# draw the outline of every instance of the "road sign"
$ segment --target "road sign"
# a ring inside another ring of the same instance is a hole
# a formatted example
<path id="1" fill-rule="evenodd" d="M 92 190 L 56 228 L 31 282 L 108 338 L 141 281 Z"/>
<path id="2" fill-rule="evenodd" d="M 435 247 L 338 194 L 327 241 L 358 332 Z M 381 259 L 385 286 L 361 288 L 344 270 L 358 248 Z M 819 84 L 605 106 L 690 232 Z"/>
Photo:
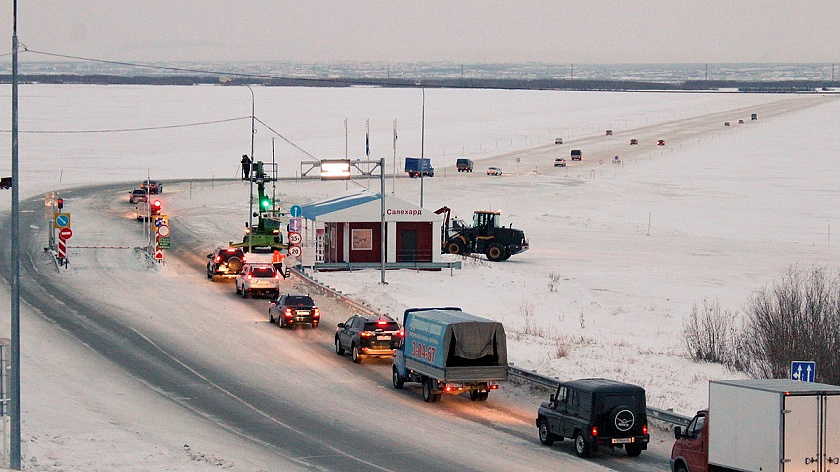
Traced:
<path id="1" fill-rule="evenodd" d="M 70 227 L 70 213 L 54 213 L 54 228 L 61 228 Z"/>
<path id="2" fill-rule="evenodd" d="M 298 217 L 292 217 L 294 218 L 290 218 L 289 225 L 289 232 L 300 232 L 300 231 L 302 227 L 302 219 Z"/>
<path id="3" fill-rule="evenodd" d="M 296 232 L 289 232 L 288 236 L 289 240 L 289 243 L 293 245 L 299 245 L 302 241 L 302 237 L 300 233 Z"/>
<path id="4" fill-rule="evenodd" d="M 794 380 L 806 382 L 815 382 L 816 370 L 816 361 L 791 361 L 791 379 Z"/>
<path id="5" fill-rule="evenodd" d="M 157 230 L 158 234 L 162 237 L 168 237 L 170 234 L 170 227 L 167 225 L 162 225 L 157 227 Z"/>
<path id="6" fill-rule="evenodd" d="M 289 257 L 293 257 L 298 258 L 301 256 L 302 252 L 301 248 L 298 246 L 290 246 L 288 250 Z"/>
<path id="7" fill-rule="evenodd" d="M 170 237 L 166 237 L 162 236 L 158 238 L 158 245 L 159 249 L 164 250 L 170 250 L 171 248 L 171 242 Z"/>
<path id="8" fill-rule="evenodd" d="M 297 218 L 302 216 L 302 208 L 298 205 L 293 205 L 290 209 L 290 216 Z"/>
<path id="9" fill-rule="evenodd" d="M 166 215 L 158 215 L 154 217 L 153 222 L 154 227 L 159 228 L 162 226 L 168 226 L 168 216 Z"/>
<path id="10" fill-rule="evenodd" d="M 60 229 L 58 234 L 60 239 L 66 240 L 71 238 L 73 233 L 72 232 L 71 228 L 67 227 L 64 227 Z"/>

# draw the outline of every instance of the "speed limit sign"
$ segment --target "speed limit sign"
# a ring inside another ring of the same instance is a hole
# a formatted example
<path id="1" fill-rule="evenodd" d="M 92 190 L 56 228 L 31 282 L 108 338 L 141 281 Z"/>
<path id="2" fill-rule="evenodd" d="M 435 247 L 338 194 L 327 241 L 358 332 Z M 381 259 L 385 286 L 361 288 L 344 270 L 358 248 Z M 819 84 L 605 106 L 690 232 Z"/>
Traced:
<path id="1" fill-rule="evenodd" d="M 298 245 L 302 242 L 302 237 L 300 233 L 296 232 L 289 232 L 289 243 L 294 245 Z"/>
<path id="2" fill-rule="evenodd" d="M 288 250 L 288 253 L 290 257 L 294 257 L 296 258 L 300 257 L 302 252 L 300 247 L 298 246 L 290 246 Z"/>

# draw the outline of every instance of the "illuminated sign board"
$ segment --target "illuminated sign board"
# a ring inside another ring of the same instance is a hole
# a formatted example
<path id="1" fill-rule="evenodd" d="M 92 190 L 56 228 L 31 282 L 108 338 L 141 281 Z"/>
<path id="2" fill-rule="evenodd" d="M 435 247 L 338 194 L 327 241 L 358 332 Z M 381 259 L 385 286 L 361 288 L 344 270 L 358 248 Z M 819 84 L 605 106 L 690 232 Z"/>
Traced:
<path id="1" fill-rule="evenodd" d="M 322 180 L 349 180 L 351 175 L 350 166 L 350 159 L 340 159 L 338 160 L 322 160 L 320 166 L 321 172 L 320 176 Z"/>

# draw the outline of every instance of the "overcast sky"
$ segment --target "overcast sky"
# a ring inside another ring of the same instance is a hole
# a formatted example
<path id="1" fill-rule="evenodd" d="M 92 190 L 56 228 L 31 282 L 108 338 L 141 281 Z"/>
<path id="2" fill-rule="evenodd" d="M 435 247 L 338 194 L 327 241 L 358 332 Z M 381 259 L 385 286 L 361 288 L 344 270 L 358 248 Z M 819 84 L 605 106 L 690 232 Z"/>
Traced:
<path id="1" fill-rule="evenodd" d="M 102 59 L 134 61 L 355 61 L 409 62 L 446 61 L 457 63 L 483 62 L 610 63 L 659 63 L 840 62 L 840 0 L 779 1 L 775 0 L 435 0 L 431 1 L 371 0 L 294 1 L 261 0 L 18 0 L 18 35 L 20 42 L 32 50 Z M 5 52 L 11 51 L 12 0 L 3 0 L 0 26 Z M 48 59 L 27 53 L 20 60 Z"/>

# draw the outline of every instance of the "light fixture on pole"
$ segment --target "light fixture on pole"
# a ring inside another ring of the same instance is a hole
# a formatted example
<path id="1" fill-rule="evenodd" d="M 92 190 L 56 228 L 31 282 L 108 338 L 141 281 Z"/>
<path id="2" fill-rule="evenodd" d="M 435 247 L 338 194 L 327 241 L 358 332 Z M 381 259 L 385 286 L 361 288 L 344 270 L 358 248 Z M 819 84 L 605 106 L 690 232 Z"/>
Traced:
<path id="1" fill-rule="evenodd" d="M 248 252 L 251 252 L 252 246 L 253 218 L 253 199 L 254 195 L 253 186 L 253 171 L 255 162 L 254 159 L 254 136 L 256 132 L 255 127 L 255 96 L 253 90 L 249 84 L 243 82 L 243 86 L 247 87 L 251 94 L 252 101 L 251 116 L 250 159 L 251 162 L 248 175 L 250 189 L 249 208 L 248 235 Z M 229 77 L 219 77 L 219 81 L 223 83 L 228 83 L 232 81 Z"/>

